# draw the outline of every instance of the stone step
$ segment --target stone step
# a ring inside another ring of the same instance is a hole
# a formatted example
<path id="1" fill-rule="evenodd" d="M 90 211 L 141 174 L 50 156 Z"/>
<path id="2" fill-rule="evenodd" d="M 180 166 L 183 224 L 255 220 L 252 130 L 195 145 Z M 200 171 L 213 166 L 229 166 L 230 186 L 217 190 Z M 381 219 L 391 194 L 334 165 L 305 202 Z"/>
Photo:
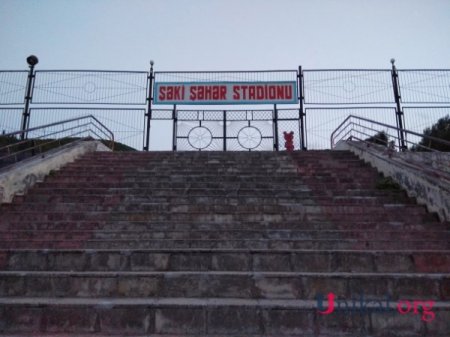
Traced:
<path id="1" fill-rule="evenodd" d="M 25 197 L 17 198 L 13 202 L 18 206 L 26 201 L 27 205 L 33 203 L 37 204 L 74 203 L 109 204 L 118 203 L 139 203 L 152 202 L 160 204 L 183 205 L 195 205 L 199 204 L 222 205 L 243 205 L 247 204 L 266 205 L 289 205 L 293 204 L 312 205 L 320 205 L 324 204 L 333 205 L 346 205 L 350 206 L 365 205 L 369 206 L 393 204 L 394 200 L 400 205 L 400 202 L 395 196 L 390 199 L 385 197 L 375 196 L 337 196 L 333 197 L 321 196 L 312 198 L 309 192 L 305 192 L 303 197 L 300 195 L 294 198 L 258 196 L 243 196 L 223 198 L 224 197 L 203 197 L 199 196 L 185 197 L 181 196 L 155 197 L 146 195 L 146 189 L 142 193 L 130 195 L 125 192 L 116 195 L 112 194 L 108 195 L 106 192 L 102 194 L 64 194 L 61 192 L 52 194 L 35 192 Z M 405 197 L 401 204 L 415 204 L 413 200 Z"/>
<path id="2" fill-rule="evenodd" d="M 290 221 L 278 222 L 260 221 L 254 222 L 250 221 L 246 222 L 238 221 L 211 222 L 205 221 L 173 221 L 169 220 L 155 221 L 123 221 L 111 219 L 109 220 L 102 219 L 94 220 L 67 220 L 63 219 L 38 221 L 31 218 L 23 221 L 15 221 L 8 219 L 0 219 L 0 226 L 1 230 L 38 230 L 89 231 L 93 230 L 114 231 L 125 231 L 129 230 L 142 231 L 160 231 L 165 230 L 172 231 L 181 230 L 183 231 L 210 230 L 310 230 L 313 228 L 316 230 L 336 230 L 389 231 L 448 231 L 450 227 L 448 223 L 441 223 L 437 221 L 421 222 L 416 219 L 408 221 L 359 221 L 355 218 L 352 222 L 345 220 Z"/>
<path id="3" fill-rule="evenodd" d="M 68 184 L 61 184 L 61 186 L 51 186 L 45 182 L 43 183 L 37 183 L 34 188 L 29 191 L 29 195 L 56 194 L 84 195 L 99 194 L 136 194 L 138 195 L 151 193 L 152 189 L 135 183 L 131 184 L 119 183 L 111 184 L 99 182 L 92 184 L 87 184 L 79 185 L 75 182 Z M 405 192 L 394 190 L 377 190 L 372 187 L 364 188 L 352 188 L 346 189 L 336 186 L 326 185 L 329 187 L 324 190 L 312 190 L 316 185 L 308 185 L 302 184 L 296 185 L 291 185 L 283 190 L 291 190 L 300 193 L 307 193 L 316 197 L 323 195 L 352 196 L 369 196 L 382 197 L 391 196 L 400 197 L 405 196 Z M 166 191 L 170 194 L 170 190 L 164 187 L 157 190 Z M 323 188 L 324 184 L 318 184 L 318 186 Z M 331 187 L 336 187 L 336 190 L 332 190 Z"/>
<path id="4" fill-rule="evenodd" d="M 224 191 L 196 189 L 128 189 L 124 188 L 112 189 L 53 189 L 41 188 L 30 191 L 26 196 L 16 196 L 13 205 L 3 204 L 0 209 L 6 209 L 26 203 L 42 203 L 77 202 L 108 203 L 114 204 L 128 202 L 141 202 L 150 201 L 162 203 L 185 204 L 248 204 L 306 204 L 353 205 L 366 205 L 371 206 L 375 205 L 392 204 L 416 205 L 414 199 L 408 198 L 402 193 L 375 193 L 371 196 L 369 192 L 358 190 L 348 190 L 348 194 L 332 195 L 331 192 L 325 190 L 319 194 L 313 196 L 311 191 L 307 189 L 293 192 L 287 191 L 253 190 L 253 194 L 250 190 Z"/>
<path id="5" fill-rule="evenodd" d="M 281 189 L 296 190 L 310 190 L 316 187 L 321 187 L 325 186 L 330 190 L 335 190 L 338 192 L 347 189 L 367 189 L 372 190 L 376 189 L 377 179 L 367 179 L 360 181 L 355 181 L 349 178 L 338 181 L 334 179 L 318 179 L 313 181 L 309 181 L 292 176 L 277 180 L 273 179 L 269 176 L 262 176 L 261 178 L 239 179 L 222 180 L 221 176 L 219 175 L 213 179 L 201 177 L 188 179 L 157 179 L 157 177 L 140 178 L 134 177 L 116 177 L 112 176 L 106 177 L 74 177 L 64 176 L 57 179 L 51 179 L 36 184 L 36 187 L 41 187 L 57 189 L 66 188 L 105 188 L 106 183 L 110 184 L 110 188 L 127 188 L 131 189 L 150 188 L 183 188 L 214 189 L 226 189 L 238 187 L 242 189 L 272 189 L 277 190 Z M 145 184 L 145 186 L 140 186 L 136 184 Z"/>
<path id="6" fill-rule="evenodd" d="M 335 221 L 349 221 L 353 222 L 378 221 L 388 222 L 389 221 L 437 221 L 436 215 L 428 214 L 422 214 L 415 212 L 411 214 L 403 212 L 399 213 L 391 213 L 387 212 L 377 213 L 358 213 L 326 214 L 320 211 L 320 207 L 314 206 L 318 210 L 313 214 L 313 210 L 282 213 L 271 212 L 261 213 L 256 210 L 231 214 L 224 211 L 220 213 L 197 212 L 179 212 L 175 213 L 163 212 L 137 211 L 129 212 L 125 211 L 111 212 L 113 208 L 109 211 L 103 208 L 99 211 L 84 212 L 83 209 L 76 210 L 62 209 L 55 211 L 49 211 L 45 213 L 35 212 L 12 212 L 3 216 L 0 220 L 0 228 L 4 228 L 12 223 L 22 222 L 27 223 L 35 221 L 37 222 L 56 221 L 99 221 L 110 220 L 134 222 L 138 221 L 143 222 L 150 222 L 154 221 L 161 222 L 214 222 L 218 223 L 241 222 L 293 222 L 297 221 L 302 222 L 309 222 L 330 220 Z"/>
<path id="7" fill-rule="evenodd" d="M 415 205 L 395 204 L 367 205 L 347 205 L 321 204 L 320 206 L 310 199 L 303 203 L 276 204 L 268 205 L 255 203 L 251 204 L 244 203 L 234 204 L 211 204 L 207 203 L 197 204 L 176 204 L 155 202 L 151 200 L 147 201 L 141 200 L 136 201 L 126 200 L 126 199 L 119 203 L 118 200 L 110 199 L 104 203 L 98 204 L 89 200 L 83 202 L 35 203 L 28 203 L 21 206 L 11 207 L 9 212 L 11 217 L 26 215 L 27 213 L 42 212 L 54 213 L 63 212 L 103 212 L 107 211 L 117 213 L 126 212 L 130 215 L 150 212 L 149 216 L 157 216 L 162 213 L 170 217 L 177 215 L 187 215 L 197 214 L 201 215 L 226 214 L 237 216 L 241 214 L 252 214 L 256 213 L 265 214 L 277 214 L 281 215 L 283 219 L 287 219 L 287 213 L 292 216 L 326 213 L 335 216 L 361 215 L 364 216 L 373 215 L 378 217 L 389 214 L 391 218 L 402 218 L 406 215 L 410 217 L 421 216 L 427 215 L 425 207 Z M 406 214 L 396 214 L 399 212 L 405 212 Z"/>
<path id="8" fill-rule="evenodd" d="M 32 250 L 28 249 L 18 250 L 0 250 L 0 270 L 21 271 L 174 271 L 251 271 L 312 272 L 367 272 L 390 273 L 397 272 L 420 273 L 450 273 L 450 250 L 423 250 L 385 251 L 365 250 L 361 251 L 349 250 L 275 250 L 211 249 L 154 249 L 140 250 L 131 248 L 120 250 L 79 249 L 75 250 Z"/>
<path id="9" fill-rule="evenodd" d="M 450 301 L 450 273 L 438 274 L 400 273 L 345 273 L 257 272 L 235 271 L 231 272 L 221 271 L 150 271 L 130 272 L 116 271 L 110 272 L 24 271 L 0 271 L 0 297 L 77 297 L 94 298 L 111 297 L 115 298 L 124 297 L 146 298 L 151 297 L 214 298 L 268 299 L 301 299 L 314 300 L 319 293 L 326 294 L 331 291 L 338 297 L 349 298 L 356 293 L 362 293 L 375 299 L 380 299 L 388 293 L 393 301 L 405 298 Z"/>
<path id="10" fill-rule="evenodd" d="M 450 329 L 450 310 L 448 302 L 436 301 L 429 307 L 425 301 L 417 301 L 416 306 L 423 309 L 415 314 L 413 309 L 414 301 L 409 298 L 399 304 L 406 306 L 409 300 L 410 309 L 408 313 L 400 314 L 397 307 L 398 303 L 387 298 L 373 304 L 367 296 L 354 302 L 349 298 L 336 299 L 336 304 L 341 303 L 342 309 L 337 309 L 329 315 L 319 314 L 318 309 L 328 308 L 329 303 L 325 301 L 321 304 L 316 300 L 301 300 L 189 298 L 106 298 L 102 299 L 86 298 L 21 298 L 0 298 L 0 321 L 4 322 L 0 331 L 9 336 L 40 335 L 47 334 L 60 337 L 75 334 L 86 336 L 126 335 L 141 336 L 208 336 L 212 337 L 263 336 L 271 337 L 286 336 L 324 337 L 331 336 L 366 336 L 381 337 L 392 336 L 393 331 L 399 336 L 417 337 L 422 336 L 447 337 Z"/>
<path id="11" fill-rule="evenodd" d="M 424 241 L 420 239 L 410 240 L 374 240 L 370 239 L 366 240 L 361 239 L 313 240 L 274 239 L 270 240 L 264 239 L 259 239 L 255 240 L 249 239 L 205 240 L 182 239 L 174 240 L 167 239 L 129 240 L 101 240 L 90 238 L 84 238 L 81 240 L 74 240 L 55 241 L 50 238 L 48 239 L 0 240 L 0 247 L 7 249 L 29 248 L 34 249 L 74 249 L 78 248 L 103 249 L 162 249 L 175 248 L 234 249 L 308 249 L 351 250 L 426 250 L 435 249 L 442 250 L 446 250 L 450 249 L 450 243 L 446 238 Z"/>
<path id="12" fill-rule="evenodd" d="M 392 230 L 386 231 L 353 229 L 347 230 L 315 230 L 307 229 L 303 230 L 293 229 L 278 230 L 250 229 L 232 229 L 234 230 L 212 228 L 208 230 L 204 229 L 190 230 L 157 230 L 150 231 L 129 229 L 115 230 L 92 229 L 84 230 L 14 230 L 0 231 L 0 239 L 5 241 L 10 240 L 42 239 L 49 240 L 82 240 L 85 238 L 90 238 L 98 240 L 141 240 L 162 239 L 203 240 L 251 239 L 255 240 L 260 239 L 283 239 L 324 240 L 351 239 L 364 240 L 382 240 L 386 238 L 390 240 L 413 240 L 420 237 L 423 240 L 450 240 L 450 231 L 437 231 L 427 230 L 418 231 Z"/>
<path id="13" fill-rule="evenodd" d="M 26 196 L 18 196 L 13 200 L 16 206 L 24 203 L 71 202 L 86 201 L 98 203 L 104 202 L 115 203 L 152 200 L 163 203 L 171 202 L 185 204 L 205 203 L 224 204 L 255 203 L 262 204 L 287 204 L 298 203 L 342 205 L 366 205 L 370 206 L 384 204 L 410 205 L 415 204 L 415 200 L 406 196 L 403 192 L 395 193 L 388 193 L 380 191 L 374 191 L 371 196 L 370 191 L 357 189 L 345 192 L 324 190 L 319 193 L 313 192 L 306 188 L 301 190 L 239 189 L 230 190 L 182 188 L 176 189 L 123 188 L 94 188 L 90 189 L 76 188 L 44 188 L 34 189 Z M 4 204 L 0 208 L 6 209 L 8 205 Z"/>
<path id="14" fill-rule="evenodd" d="M 103 189 L 105 194 L 132 194 L 136 191 L 147 195 L 164 196 L 181 196 L 185 195 L 194 196 L 225 196 L 229 197 L 246 196 L 262 196 L 287 197 L 302 197 L 306 196 L 305 191 L 311 195 L 311 189 L 304 187 L 294 186 L 287 188 L 274 189 L 269 187 L 265 188 L 246 188 L 236 187 L 232 188 L 231 186 L 222 188 L 200 188 L 188 186 L 176 188 L 170 188 L 163 186 L 159 188 L 148 186 L 144 184 L 135 183 L 131 184 L 115 183 L 112 184 L 100 182 L 93 184 L 78 184 L 74 182 L 65 184 L 48 184 L 36 186 L 36 188 L 30 191 L 30 195 L 36 193 L 41 194 L 45 193 L 54 194 L 65 194 L 61 191 L 67 190 L 67 194 L 82 194 L 97 193 Z"/>

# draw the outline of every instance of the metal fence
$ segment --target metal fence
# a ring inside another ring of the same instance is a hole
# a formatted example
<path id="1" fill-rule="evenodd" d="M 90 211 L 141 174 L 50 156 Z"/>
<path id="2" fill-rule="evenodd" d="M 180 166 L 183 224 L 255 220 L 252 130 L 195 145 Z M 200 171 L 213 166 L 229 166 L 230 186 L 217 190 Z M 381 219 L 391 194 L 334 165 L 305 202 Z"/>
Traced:
<path id="1" fill-rule="evenodd" d="M 305 104 L 320 105 L 327 104 L 331 105 L 378 104 L 395 103 L 395 99 L 393 95 L 391 71 L 387 70 L 303 70 L 304 96 L 304 100 Z"/>
<path id="2" fill-rule="evenodd" d="M 148 87 L 148 74 L 144 72 L 93 71 L 36 71 L 34 81 L 32 103 L 37 104 L 95 104 L 118 105 L 141 105 L 146 103 Z"/>
<path id="3" fill-rule="evenodd" d="M 61 71 L 34 71 L 34 66 L 30 66 L 30 71 L 0 71 L 0 131 L 4 133 L 54 122 L 64 119 L 88 115 L 94 115 L 116 134 L 116 140 L 137 149 L 158 150 L 218 150 L 223 151 L 284 150 L 284 133 L 294 131 L 294 149 L 318 149 L 329 148 L 329 134 L 350 114 L 376 120 L 383 123 L 409 129 L 420 133 L 439 119 L 450 113 L 450 70 L 397 70 L 395 66 L 387 70 L 302 70 L 252 71 L 153 72 L 153 64 L 149 72 L 59 70 Z M 155 83 L 224 82 L 251 82 L 262 83 L 272 81 L 289 81 L 297 83 L 298 104 L 245 105 L 233 106 L 196 106 L 194 110 L 188 106 L 176 105 L 163 107 L 155 104 L 152 89 Z"/>
<path id="4" fill-rule="evenodd" d="M 136 149 L 143 149 L 144 121 L 146 117 L 149 79 L 148 72 L 102 71 L 35 71 L 31 69 L 28 73 L 23 71 L 13 72 L 0 72 L 0 105 L 11 107 L 0 107 L 0 131 L 5 133 L 56 122 L 65 119 L 91 115 L 97 117 L 110 129 L 114 131 L 117 141 Z M 21 104 L 23 108 L 12 107 Z"/>
<path id="5" fill-rule="evenodd" d="M 27 77 L 28 75 L 26 71 L 0 71 L 0 105 L 11 105 L 24 104 L 25 98 L 25 91 L 27 83 Z"/>

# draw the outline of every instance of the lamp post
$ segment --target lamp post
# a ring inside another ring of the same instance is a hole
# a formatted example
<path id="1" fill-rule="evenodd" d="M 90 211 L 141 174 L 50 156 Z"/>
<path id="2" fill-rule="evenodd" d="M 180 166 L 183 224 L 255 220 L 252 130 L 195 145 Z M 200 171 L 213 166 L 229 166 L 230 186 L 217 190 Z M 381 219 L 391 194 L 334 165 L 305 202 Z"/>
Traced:
<path id="1" fill-rule="evenodd" d="M 152 99 L 153 83 L 154 77 L 153 68 L 154 62 L 152 59 L 150 62 L 150 73 L 148 79 L 149 79 L 149 83 L 148 104 L 148 110 L 146 115 L 147 119 L 146 128 L 146 132 L 144 148 L 145 151 L 149 151 L 150 147 L 150 130 L 151 126 L 152 108 Z"/>
<path id="2" fill-rule="evenodd" d="M 405 144 L 405 138 L 403 122 L 403 112 L 401 108 L 401 98 L 400 94 L 397 69 L 395 65 L 395 60 L 393 57 L 390 61 L 392 65 L 392 77 L 393 87 L 396 105 L 396 112 L 398 132 L 399 149 L 404 152 L 407 148 Z"/>
<path id="3" fill-rule="evenodd" d="M 32 97 L 32 90 L 33 80 L 35 76 L 34 72 L 34 68 L 36 64 L 38 64 L 39 60 L 38 59 L 35 55 L 30 55 L 26 60 L 30 68 L 28 76 L 26 92 L 25 100 L 25 104 L 22 121 L 22 127 L 21 140 L 27 139 L 27 135 L 24 131 L 28 128 L 30 112 L 29 113 L 29 108 Z"/>

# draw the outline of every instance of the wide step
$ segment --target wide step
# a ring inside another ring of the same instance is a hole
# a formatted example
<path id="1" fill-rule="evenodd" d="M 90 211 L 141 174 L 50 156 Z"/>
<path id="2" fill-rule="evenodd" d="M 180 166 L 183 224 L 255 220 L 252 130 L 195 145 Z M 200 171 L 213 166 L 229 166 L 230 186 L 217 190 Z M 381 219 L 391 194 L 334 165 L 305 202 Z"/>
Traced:
<path id="1" fill-rule="evenodd" d="M 44 298 L 39 299 L 17 298 L 13 301 L 6 299 L 0 299 L 0 318 L 4 323 L 1 331 L 9 335 L 18 331 L 29 334 L 46 333 L 55 336 L 55 332 L 83 334 L 131 335 L 140 336 L 148 335 L 217 336 L 304 336 L 308 337 L 343 336 L 369 336 L 384 337 L 394 330 L 397 335 L 414 337 L 423 336 L 443 337 L 448 336 L 450 317 L 450 308 L 448 302 L 435 302 L 432 310 L 416 314 L 412 311 L 408 314 L 402 315 L 397 311 L 397 302 L 385 300 L 380 305 L 363 302 L 362 306 L 357 305 L 355 310 L 340 310 L 328 315 L 320 315 L 317 301 L 293 300 L 225 299 L 207 298 L 203 299 L 191 298 L 152 298 L 148 299 L 130 298 L 117 299 L 113 298 L 104 299 Z M 342 303 L 352 303 L 351 299 L 342 299 Z"/>

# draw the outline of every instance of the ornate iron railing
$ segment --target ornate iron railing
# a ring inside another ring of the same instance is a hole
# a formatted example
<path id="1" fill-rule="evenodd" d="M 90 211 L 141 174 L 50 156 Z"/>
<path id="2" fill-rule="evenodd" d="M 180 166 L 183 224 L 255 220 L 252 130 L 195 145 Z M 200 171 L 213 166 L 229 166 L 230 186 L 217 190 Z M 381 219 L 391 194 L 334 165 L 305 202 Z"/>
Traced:
<path id="1" fill-rule="evenodd" d="M 380 70 L 366 69 L 356 70 L 348 69 L 304 70 L 300 67 L 295 70 L 253 71 L 153 71 L 153 62 L 149 72 L 129 71 L 94 71 L 66 70 L 50 71 L 34 70 L 37 58 L 28 71 L 0 71 L 0 132 L 24 130 L 36 125 L 55 122 L 62 119 L 88 115 L 98 116 L 116 135 L 118 141 L 137 149 L 216 150 L 284 150 L 283 132 L 294 132 L 294 149 L 317 149 L 329 147 L 329 135 L 342 119 L 350 114 L 397 126 L 401 146 L 406 147 L 404 129 L 409 129 L 419 133 L 450 112 L 450 70 L 397 70 L 393 63 L 391 69 Z M 185 105 L 160 106 L 154 99 L 153 90 L 157 84 L 172 83 L 261 83 L 278 82 L 297 83 L 298 104 L 227 105 L 219 106 L 205 105 L 189 111 Z M 195 146 L 192 139 L 196 133 L 206 139 Z M 244 135 L 249 139 L 256 139 L 258 144 L 243 144 Z M 267 111 L 263 117 L 254 115 L 263 113 L 258 111 Z M 197 116 L 193 121 L 188 115 Z"/>

